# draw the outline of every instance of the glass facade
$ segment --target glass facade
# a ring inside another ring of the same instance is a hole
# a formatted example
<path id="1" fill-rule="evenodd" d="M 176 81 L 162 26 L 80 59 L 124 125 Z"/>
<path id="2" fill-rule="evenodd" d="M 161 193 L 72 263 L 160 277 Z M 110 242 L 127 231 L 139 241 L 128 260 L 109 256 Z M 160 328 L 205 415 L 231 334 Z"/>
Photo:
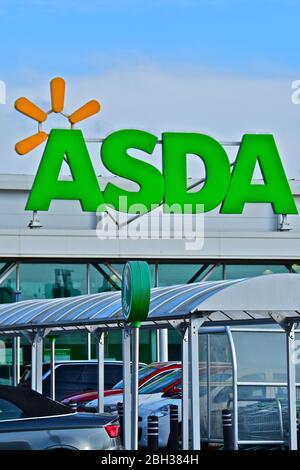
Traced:
<path id="1" fill-rule="evenodd" d="M 49 298 L 70 297 L 85 294 L 87 293 L 87 264 L 52 264 L 46 263 L 44 264 L 20 264 L 20 287 L 22 300 L 38 298 Z"/>

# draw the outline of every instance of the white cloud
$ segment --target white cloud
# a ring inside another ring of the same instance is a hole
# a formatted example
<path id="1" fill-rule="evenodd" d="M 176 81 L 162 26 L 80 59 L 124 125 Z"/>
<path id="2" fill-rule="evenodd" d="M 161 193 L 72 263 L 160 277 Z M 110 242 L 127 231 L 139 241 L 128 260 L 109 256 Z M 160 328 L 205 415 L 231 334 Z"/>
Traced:
<path id="1" fill-rule="evenodd" d="M 299 129 L 300 106 L 293 105 L 291 99 L 291 81 L 281 79 L 258 79 L 241 77 L 206 69 L 194 68 L 177 68 L 165 70 L 150 64 L 146 66 L 122 66 L 93 77 L 67 77 L 66 111 L 71 111 L 93 97 L 102 103 L 102 110 L 99 115 L 89 120 L 82 126 L 87 137 L 102 137 L 120 128 L 138 128 L 150 131 L 159 136 L 163 131 L 184 131 L 208 133 L 219 140 L 240 140 L 243 133 L 274 133 L 288 177 L 300 178 L 300 160 L 298 154 L 298 147 L 300 142 Z M 0 106 L 0 173 L 35 173 L 41 156 L 42 147 L 26 156 L 17 156 L 14 151 L 15 142 L 36 131 L 36 126 L 34 122 L 20 115 L 13 110 L 13 101 L 21 95 L 25 95 L 46 109 L 49 107 L 48 80 L 52 78 L 33 74 L 30 84 L 23 88 L 21 80 L 18 89 L 7 87 L 7 106 Z M 91 152 L 97 173 L 106 174 L 100 162 L 99 153 L 96 144 L 91 144 Z M 160 161 L 160 149 L 156 153 L 156 163 Z"/>

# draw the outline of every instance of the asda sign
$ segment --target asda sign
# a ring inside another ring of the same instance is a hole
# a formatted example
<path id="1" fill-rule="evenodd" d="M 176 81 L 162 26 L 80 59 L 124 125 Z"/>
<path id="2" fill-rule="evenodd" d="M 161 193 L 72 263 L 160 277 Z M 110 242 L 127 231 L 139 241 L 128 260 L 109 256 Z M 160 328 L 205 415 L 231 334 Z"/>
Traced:
<path id="1" fill-rule="evenodd" d="M 50 111 L 46 112 L 26 98 L 19 98 L 15 104 L 17 110 L 37 122 L 37 133 L 17 143 L 16 152 L 23 156 L 46 141 L 46 146 L 25 209 L 33 211 L 48 211 L 52 200 L 80 200 L 82 210 L 96 212 L 111 207 L 120 212 L 136 213 L 149 212 L 162 203 L 165 211 L 170 212 L 175 207 L 185 213 L 207 212 L 219 207 L 222 214 L 241 214 L 246 204 L 253 203 L 270 203 L 275 213 L 282 214 L 298 214 L 274 138 L 268 134 L 245 134 L 242 139 L 234 165 L 232 170 L 226 150 L 219 142 L 210 136 L 199 133 L 164 132 L 161 141 L 162 172 L 149 163 L 133 156 L 131 150 L 136 149 L 151 157 L 159 141 L 158 136 L 142 130 L 130 129 L 120 130 L 109 135 L 102 144 L 99 156 L 106 169 L 115 175 L 137 183 L 139 191 L 129 191 L 110 181 L 104 189 L 100 188 L 82 132 L 73 127 L 101 110 L 97 100 L 91 100 L 69 115 L 64 111 L 65 81 L 59 77 L 50 81 L 51 105 Z M 192 154 L 202 160 L 206 171 L 206 178 L 202 187 L 197 191 L 189 192 L 187 182 L 187 157 Z M 51 113 L 60 114 L 69 121 L 70 129 L 52 129 L 48 135 L 42 127 Z M 73 178 L 69 181 L 62 181 L 59 177 L 62 165 L 66 160 Z M 260 167 L 263 177 L 263 184 L 252 183 L 256 164 Z M 126 198 L 126 205 L 122 204 Z"/>
<path id="2" fill-rule="evenodd" d="M 282 214 L 298 214 L 297 210 L 273 135 L 263 134 L 245 134 L 242 139 L 232 171 L 228 156 L 223 146 L 216 140 L 208 135 L 197 133 L 179 133 L 167 132 L 162 135 L 162 172 L 149 163 L 132 156 L 132 149 L 137 149 L 151 156 L 158 143 L 158 137 L 148 132 L 132 129 L 120 130 L 109 135 L 102 144 L 99 157 L 107 170 L 118 176 L 137 183 L 139 187 L 139 191 L 128 191 L 109 181 L 104 191 L 100 188 L 82 132 L 78 130 L 53 129 L 50 134 L 34 182 L 26 207 L 29 211 L 48 211 L 52 200 L 58 199 L 71 200 L 79 200 L 83 211 L 97 211 L 98 207 L 110 206 L 119 211 L 125 211 L 120 202 L 122 196 L 127 198 L 127 213 L 135 213 L 136 204 L 142 205 L 147 212 L 162 203 L 169 208 L 175 204 L 191 213 L 197 213 L 197 205 L 203 205 L 205 213 L 219 207 L 221 214 L 241 214 L 246 204 L 253 203 L 270 203 L 275 213 Z M 187 159 L 190 154 L 197 156 L 204 164 L 206 172 L 206 182 L 197 192 L 189 192 L 187 188 Z M 72 181 L 62 181 L 58 178 L 65 157 L 72 175 Z M 263 184 L 252 183 L 255 168 L 258 163 L 263 176 Z"/>

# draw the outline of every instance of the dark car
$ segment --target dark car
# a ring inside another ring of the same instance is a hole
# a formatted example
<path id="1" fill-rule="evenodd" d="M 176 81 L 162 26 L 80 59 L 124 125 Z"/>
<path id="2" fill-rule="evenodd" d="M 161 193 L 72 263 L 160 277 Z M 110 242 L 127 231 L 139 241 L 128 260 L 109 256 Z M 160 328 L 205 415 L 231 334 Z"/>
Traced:
<path id="1" fill-rule="evenodd" d="M 58 361 L 55 365 L 55 400 L 62 401 L 65 397 L 76 394 L 97 389 L 97 373 L 98 363 L 94 360 L 88 361 Z M 104 361 L 104 387 L 106 390 L 110 389 L 118 382 L 122 379 L 123 367 L 123 361 Z M 50 396 L 50 363 L 43 364 L 43 395 Z M 19 386 L 31 387 L 31 369 L 29 366 L 25 371 L 20 381 Z M 146 366 L 141 363 L 140 367 Z"/>
<path id="2" fill-rule="evenodd" d="M 56 450 L 60 449 L 79 450 L 113 450 L 120 449 L 120 427 L 115 415 L 106 413 L 95 415 L 74 412 L 71 408 L 45 397 L 38 393 L 27 388 L 5 386 L 0 386 L 0 450 Z"/>

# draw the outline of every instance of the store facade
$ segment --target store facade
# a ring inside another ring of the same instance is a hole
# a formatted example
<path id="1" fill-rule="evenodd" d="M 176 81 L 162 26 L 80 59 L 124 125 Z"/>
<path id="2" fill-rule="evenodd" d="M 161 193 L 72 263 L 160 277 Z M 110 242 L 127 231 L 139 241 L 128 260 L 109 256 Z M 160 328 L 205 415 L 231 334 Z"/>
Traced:
<path id="1" fill-rule="evenodd" d="M 231 279 L 276 273 L 300 273 L 300 219 L 298 215 L 282 215 L 274 214 L 269 204 L 248 204 L 242 214 L 228 215 L 212 211 L 204 216 L 204 243 L 200 249 L 186 250 L 186 241 L 162 232 L 154 239 L 143 237 L 137 241 L 132 239 L 98 239 L 96 231 L 98 220 L 96 213 L 82 212 L 78 201 L 52 201 L 50 211 L 33 214 L 24 210 L 34 177 L 22 175 L 0 175 L 0 303 L 6 303 L 30 299 L 67 297 L 120 289 L 122 270 L 125 262 L 130 259 L 146 259 L 150 266 L 152 287 L 172 285 L 207 280 Z M 175 330 L 169 330 L 168 343 L 166 332 L 158 333 L 154 330 L 148 330 L 141 333 L 141 360 L 147 362 L 166 358 L 166 352 L 171 360 L 180 360 L 180 342 Z M 57 359 L 84 359 L 96 356 L 96 347 L 93 338 L 85 333 L 73 335 L 61 335 L 57 340 Z M 9 383 L 11 376 L 12 348 L 10 338 L 1 341 L 0 378 L 3 383 Z M 108 334 L 105 344 L 107 358 L 121 359 L 121 333 L 115 331 Z M 30 346 L 26 339 L 21 338 L 21 363 L 30 363 Z M 297 206 L 300 211 L 300 181 L 291 180 L 290 185 Z M 105 187 L 108 182 L 118 178 L 99 177 L 100 186 Z M 49 347 L 46 340 L 44 355 L 45 361 L 49 356 Z"/>

